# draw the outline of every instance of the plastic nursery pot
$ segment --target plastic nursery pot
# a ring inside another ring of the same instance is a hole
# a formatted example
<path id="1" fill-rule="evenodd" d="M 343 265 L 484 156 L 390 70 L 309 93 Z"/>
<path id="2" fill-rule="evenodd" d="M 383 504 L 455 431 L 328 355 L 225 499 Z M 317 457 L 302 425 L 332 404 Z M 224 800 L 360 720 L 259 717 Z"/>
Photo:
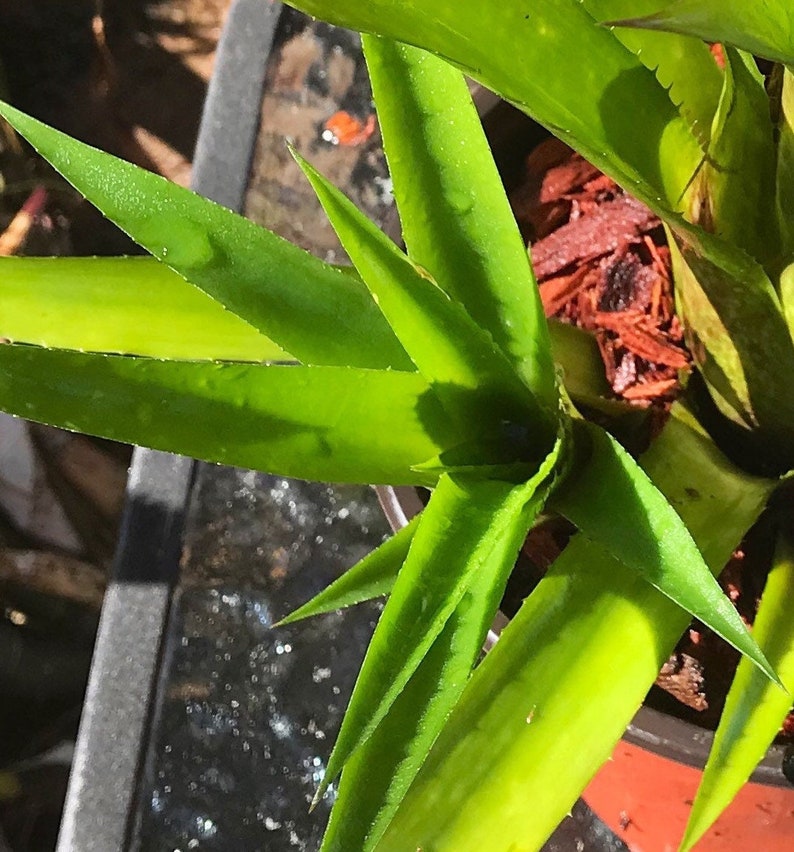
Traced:
<path id="1" fill-rule="evenodd" d="M 642 707 L 607 761 L 584 792 L 583 799 L 591 809 L 632 852 L 675 852 L 681 839 L 712 743 L 713 733 L 692 723 L 647 707 Z M 698 852 L 746 852 L 753 849 L 768 852 L 791 852 L 794 848 L 794 784 L 787 779 L 794 768 L 794 755 L 782 746 L 773 744 L 751 778 L 707 834 L 695 847 Z M 376 489 L 386 517 L 396 532 L 424 507 L 416 489 L 381 487 Z M 485 643 L 486 652 L 493 645 L 508 619 L 499 611 Z"/>

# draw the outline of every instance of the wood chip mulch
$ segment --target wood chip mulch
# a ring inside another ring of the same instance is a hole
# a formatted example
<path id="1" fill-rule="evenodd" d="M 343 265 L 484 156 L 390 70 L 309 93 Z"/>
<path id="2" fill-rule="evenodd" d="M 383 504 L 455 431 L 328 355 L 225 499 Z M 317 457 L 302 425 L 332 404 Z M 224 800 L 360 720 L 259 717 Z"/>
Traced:
<path id="1" fill-rule="evenodd" d="M 672 402 L 679 388 L 679 371 L 688 369 L 690 361 L 674 309 L 669 252 L 660 220 L 642 204 L 623 192 L 615 183 L 558 140 L 551 138 L 536 148 L 526 161 L 526 181 L 510 199 L 523 234 L 529 244 L 546 314 L 595 332 L 610 383 L 616 396 L 645 408 L 652 403 L 664 406 Z"/>

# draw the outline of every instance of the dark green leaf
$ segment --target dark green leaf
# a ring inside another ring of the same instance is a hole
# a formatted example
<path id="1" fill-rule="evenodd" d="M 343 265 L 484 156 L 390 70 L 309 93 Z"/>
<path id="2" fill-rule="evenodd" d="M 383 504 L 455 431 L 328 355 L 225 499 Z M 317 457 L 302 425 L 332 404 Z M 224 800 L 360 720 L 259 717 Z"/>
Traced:
<path id="1" fill-rule="evenodd" d="M 290 356 L 253 328 L 161 263 L 151 258 L 33 258 L 12 257 L 0 259 L 0 279 L 2 283 L 2 314 L 0 318 L 0 338 L 55 348 L 197 360 L 288 361 Z"/>
<path id="2" fill-rule="evenodd" d="M 725 51 L 724 85 L 714 122 L 707 156 L 695 180 L 690 199 L 690 219 L 745 251 L 761 263 L 767 265 L 778 257 L 780 249 L 776 214 L 769 200 L 774 197 L 776 156 L 769 102 L 764 86 L 764 79 L 758 70 L 752 57 L 728 47 Z"/>
<path id="3" fill-rule="evenodd" d="M 780 97 L 780 118 L 778 126 L 779 135 L 777 152 L 776 201 L 779 225 L 782 235 L 784 256 L 788 259 L 794 256 L 794 71 L 783 68 Z M 794 329 L 794 324 L 789 319 L 789 326 Z"/>
<path id="4" fill-rule="evenodd" d="M 776 291 L 763 269 L 742 251 L 699 229 L 681 224 L 675 225 L 677 246 L 671 245 L 676 284 L 677 309 L 682 319 L 689 346 L 719 408 L 744 431 L 746 441 L 774 467 L 781 471 L 794 467 L 794 394 L 788 391 L 790 377 L 794 376 L 794 348 Z"/>
<path id="5" fill-rule="evenodd" d="M 640 467 L 615 439 L 598 426 L 584 421 L 574 421 L 574 434 L 580 459 L 563 484 L 552 496 L 550 505 L 574 523 L 584 535 L 600 544 L 613 556 L 643 576 L 653 585 L 747 656 L 772 679 L 776 676 L 744 625 L 743 621 L 710 572 L 689 532 L 678 515 Z"/>
<path id="6" fill-rule="evenodd" d="M 305 363 L 413 370 L 412 365 L 362 284 L 238 215 L 160 177 L 78 142 L 7 105 L 0 103 L 0 112 L 43 156 L 108 217 L 157 258 Z"/>
<path id="7" fill-rule="evenodd" d="M 418 515 L 381 545 L 352 567 L 308 602 L 280 620 L 274 627 L 292 623 L 308 617 L 330 612 L 390 593 L 399 571 L 406 557 L 419 520 Z"/>
<path id="8" fill-rule="evenodd" d="M 794 624 L 791 617 L 791 603 L 794 598 L 794 547 L 786 535 L 779 538 L 773 563 L 753 626 L 753 635 L 788 689 L 788 693 L 775 687 L 746 660 L 741 660 L 728 695 L 681 846 L 682 851 L 691 849 L 744 785 L 779 732 L 792 704 L 791 692 L 794 688 Z"/>
<path id="9" fill-rule="evenodd" d="M 678 0 L 655 14 L 645 17 L 613 22 L 617 26 L 628 26 L 662 30 L 696 36 L 710 42 L 719 42 L 733 45 L 762 57 L 794 65 L 794 9 L 788 0 L 765 0 L 761 3 L 750 0 Z"/>
<path id="10" fill-rule="evenodd" d="M 540 408 L 535 397 L 519 378 L 504 355 L 487 333 L 477 326 L 461 305 L 447 295 L 339 191 L 296 154 L 296 158 L 316 192 L 343 246 L 405 349 L 452 416 L 466 423 L 478 423 L 484 432 L 491 432 L 505 422 L 522 424 L 529 432 L 537 456 L 544 455 L 556 429 L 556 422 L 550 421 L 550 413 Z"/>
<path id="11" fill-rule="evenodd" d="M 558 397 L 545 317 L 524 244 L 516 224 L 478 116 L 462 74 L 441 59 L 423 51 L 386 39 L 365 36 L 363 41 L 384 144 L 408 253 L 412 260 L 429 271 L 440 287 L 463 305 L 472 318 L 491 335 L 542 404 L 554 416 Z"/>
<path id="12" fill-rule="evenodd" d="M 461 429 L 454 429 L 419 374 L 351 368 L 282 366 L 169 361 L 109 355 L 86 354 L 13 345 L 0 345 L 0 407 L 10 413 L 69 429 L 201 458 L 309 479 L 338 482 L 432 484 L 436 478 L 413 471 L 411 465 L 461 441 Z"/>

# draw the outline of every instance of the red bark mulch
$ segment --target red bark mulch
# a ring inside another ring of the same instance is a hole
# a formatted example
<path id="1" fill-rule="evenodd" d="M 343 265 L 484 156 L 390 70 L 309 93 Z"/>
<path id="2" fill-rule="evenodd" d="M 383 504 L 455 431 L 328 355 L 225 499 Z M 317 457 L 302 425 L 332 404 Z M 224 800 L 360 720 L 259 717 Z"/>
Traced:
<path id="1" fill-rule="evenodd" d="M 531 245 L 532 259 L 546 313 L 596 333 L 605 363 L 607 378 L 617 396 L 638 405 L 670 404 L 679 389 L 678 371 L 689 369 L 690 358 L 683 344 L 683 333 L 674 311 L 669 252 L 660 220 L 639 202 L 623 192 L 621 188 L 557 139 L 551 138 L 536 148 L 526 161 L 526 180 L 511 200 L 524 237 Z"/>

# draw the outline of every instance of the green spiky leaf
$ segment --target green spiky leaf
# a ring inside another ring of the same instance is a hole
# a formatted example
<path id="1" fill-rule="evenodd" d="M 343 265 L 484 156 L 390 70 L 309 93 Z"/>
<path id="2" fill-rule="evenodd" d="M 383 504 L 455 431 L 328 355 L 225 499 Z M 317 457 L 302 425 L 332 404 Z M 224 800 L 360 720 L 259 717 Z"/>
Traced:
<path id="1" fill-rule="evenodd" d="M 242 217 L 160 177 L 68 137 L 8 105 L 0 103 L 0 114 L 88 199 L 149 252 L 304 363 L 411 370 L 415 369 L 361 283 Z"/>
<path id="2" fill-rule="evenodd" d="M 778 295 L 763 268 L 739 249 L 697 229 L 680 227 L 670 245 L 676 284 L 677 309 L 682 319 L 688 344 L 718 406 L 739 427 L 748 446 L 778 472 L 794 467 L 794 395 L 785 390 L 794 372 L 794 349 Z M 759 346 L 758 329 L 763 329 L 763 347 Z"/>
<path id="3" fill-rule="evenodd" d="M 524 424 L 536 457 L 544 455 L 556 429 L 549 412 L 542 409 L 534 395 L 519 379 L 505 356 L 490 336 L 474 322 L 461 305 L 446 294 L 343 195 L 296 153 L 297 160 L 313 187 L 346 251 L 407 352 L 452 416 L 464 422 L 478 421 L 483 430 L 491 433 L 504 423 Z"/>
<path id="4" fill-rule="evenodd" d="M 417 516 L 383 543 L 309 601 L 280 620 L 274 627 L 288 624 L 313 616 L 330 612 L 390 593 L 400 568 L 405 560 L 419 520 Z"/>
<path id="5" fill-rule="evenodd" d="M 472 577 L 471 583 L 419 665 L 372 734 L 353 753 L 345 764 L 336 800 L 322 848 L 323 852 L 346 852 L 353 849 L 369 852 L 376 844 L 395 812 L 464 688 L 499 603 L 516 555 L 517 537 L 509 533 L 496 541 L 493 550 Z M 519 539 L 539 505 L 531 503 L 516 524 Z"/>
<path id="6" fill-rule="evenodd" d="M 614 32 L 615 37 L 638 57 L 641 62 L 654 73 L 662 86 L 668 90 L 670 98 L 686 119 L 693 133 L 705 148 L 709 140 L 712 120 L 717 108 L 722 87 L 722 75 L 707 46 L 701 39 L 640 29 L 618 28 Z M 583 0 L 584 5 L 594 18 L 599 21 L 652 12 L 658 10 L 659 0 Z"/>
<path id="7" fill-rule="evenodd" d="M 532 521 L 543 504 L 560 449 L 559 441 L 537 472 L 529 481 L 516 485 L 496 480 L 473 479 L 461 476 L 442 475 L 428 505 L 423 512 L 406 561 L 400 572 L 367 652 L 320 789 L 319 795 L 337 775 L 349 757 L 372 735 L 412 676 L 469 588 L 476 573 L 485 571 L 495 577 L 498 572 L 494 559 L 514 559 Z"/>
<path id="8" fill-rule="evenodd" d="M 190 360 L 287 361 L 292 358 L 259 332 L 158 261 L 142 257 L 108 258 L 11 258 L 0 258 L 2 309 L 0 316 L 0 339 L 56 348 Z"/>
<path id="9" fill-rule="evenodd" d="M 683 611 L 639 576 L 582 536 L 576 536 L 478 667 L 376 851 L 395 852 L 418 848 L 449 852 L 470 848 L 498 852 L 540 848 L 617 742 L 690 619 Z M 673 418 L 642 461 L 647 474 L 677 507 L 713 572 L 717 573 L 761 510 L 775 483 L 746 476 L 729 463 L 697 428 Z M 527 802 L 533 802 L 531 821 L 526 819 Z"/>
<path id="10" fill-rule="evenodd" d="M 794 688 L 794 627 L 791 616 L 791 603 L 794 598 L 794 547 L 787 533 L 780 533 L 772 566 L 753 626 L 753 636 L 779 674 L 788 692 L 776 688 L 745 660 L 741 660 L 728 695 L 681 846 L 682 851 L 691 849 L 725 808 L 748 779 L 778 733 L 792 705 L 791 693 Z"/>
<path id="11" fill-rule="evenodd" d="M 668 210 L 676 206 L 701 156 L 700 146 L 655 76 L 604 27 L 598 26 L 579 0 L 504 0 L 496 10 L 480 0 L 443 0 L 431 4 L 420 0 L 332 0 L 292 0 L 291 5 L 331 22 L 360 31 L 382 35 L 423 48 L 447 60 L 539 121 L 655 210 Z M 589 61 L 561 62 L 573 44 L 580 58 L 597 57 L 597 74 Z M 637 108 L 642 105 L 642 133 L 637 132 Z"/>
<path id="12" fill-rule="evenodd" d="M 435 477 L 412 470 L 412 465 L 460 441 L 461 429 L 455 429 L 419 374 L 329 367 L 272 366 L 248 364 L 162 361 L 154 359 L 79 353 L 8 344 L 0 346 L 0 397 L 4 411 L 68 429 L 224 463 L 266 470 L 274 473 L 324 481 L 423 484 L 433 484 Z"/>
<path id="13" fill-rule="evenodd" d="M 642 27 L 696 36 L 710 42 L 719 42 L 733 45 L 765 58 L 794 65 L 794 10 L 788 0 L 765 0 L 761 2 L 749 2 L 745 0 L 677 0 L 653 15 L 612 22 L 615 26 Z"/>
<path id="14" fill-rule="evenodd" d="M 639 466 L 615 439 L 598 426 L 582 421 L 574 421 L 574 432 L 581 460 L 553 496 L 550 505 L 578 526 L 584 535 L 602 545 L 609 553 L 634 570 L 639 571 L 649 582 L 743 653 L 774 681 L 777 677 L 736 611 L 710 572 L 689 532 L 676 512 Z"/>
<path id="15" fill-rule="evenodd" d="M 752 57 L 726 46 L 722 93 L 714 119 L 707 156 L 695 179 L 690 202 L 690 218 L 729 242 L 739 247 L 763 264 L 776 260 L 780 250 L 775 211 L 769 200 L 774 197 L 776 156 L 773 127 L 763 78 Z"/>
<path id="16" fill-rule="evenodd" d="M 386 155 L 402 225 L 402 234 L 410 259 L 431 272 L 438 285 L 466 308 L 471 317 L 491 335 L 544 407 L 553 414 L 557 407 L 557 391 L 545 317 L 524 244 L 517 227 L 478 116 L 461 73 L 442 60 L 423 51 L 382 38 L 364 36 L 363 41 Z"/>

